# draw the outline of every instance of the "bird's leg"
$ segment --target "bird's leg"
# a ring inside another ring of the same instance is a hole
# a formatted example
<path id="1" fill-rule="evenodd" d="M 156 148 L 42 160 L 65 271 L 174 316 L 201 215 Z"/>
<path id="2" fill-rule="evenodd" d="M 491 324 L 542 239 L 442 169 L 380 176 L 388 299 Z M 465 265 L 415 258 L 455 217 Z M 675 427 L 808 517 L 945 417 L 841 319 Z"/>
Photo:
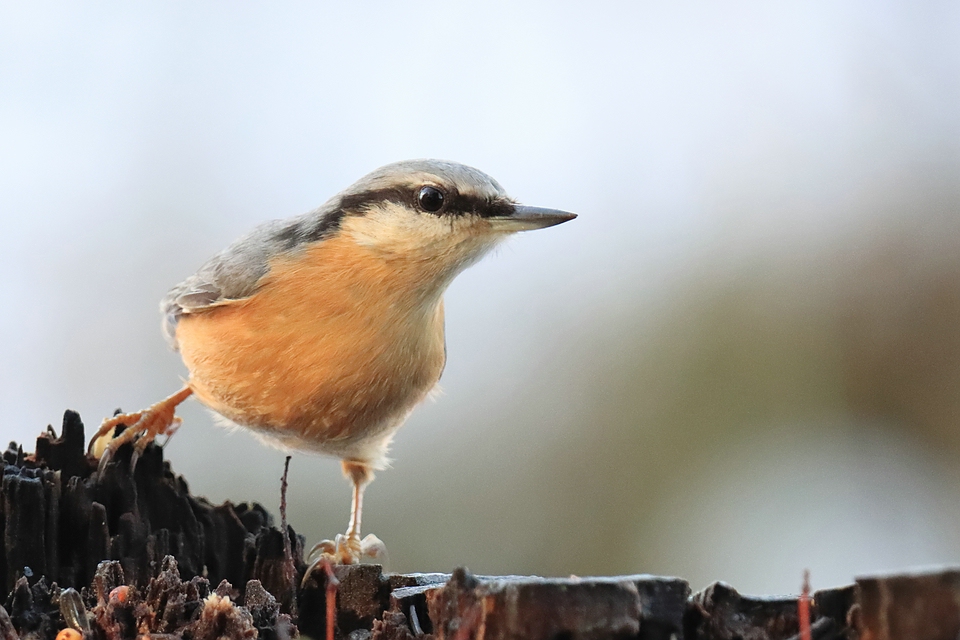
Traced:
<path id="1" fill-rule="evenodd" d="M 364 464 L 344 460 L 342 464 L 344 475 L 353 483 L 353 495 L 350 521 L 345 536 L 345 543 L 351 551 L 357 563 L 362 555 L 376 558 L 386 554 L 385 544 L 373 534 L 369 534 L 361 540 L 360 536 L 363 494 L 367 485 L 373 480 L 374 476 L 372 469 Z"/>
<path id="2" fill-rule="evenodd" d="M 304 575 L 304 582 L 314 570 L 322 565 L 325 559 L 335 564 L 358 564 L 364 555 L 375 558 L 385 555 L 386 550 L 384 544 L 372 533 L 361 539 L 360 535 L 363 493 L 366 487 L 373 479 L 374 475 L 370 466 L 354 461 L 343 461 L 344 475 L 353 483 L 353 496 L 350 521 L 346 533 L 339 535 L 333 540 L 324 540 L 314 546 L 308 555 L 308 559 L 317 556 Z"/>
<path id="3" fill-rule="evenodd" d="M 160 434 L 171 435 L 182 421 L 175 414 L 176 407 L 189 397 L 194 392 L 188 386 L 183 389 L 142 411 L 118 415 L 103 421 L 98 431 L 91 439 L 88 449 L 88 454 L 96 454 L 99 447 L 100 469 L 102 471 L 116 450 L 126 443 L 136 441 L 135 448 L 130 464 L 134 467 L 139 457 L 149 444 Z M 118 436 L 107 441 L 105 445 L 98 447 L 96 443 L 110 434 L 118 425 L 123 425 L 127 428 Z"/>
<path id="4" fill-rule="evenodd" d="M 351 508 L 351 515 L 346 534 L 347 539 L 360 544 L 360 533 L 362 513 L 362 505 L 363 495 L 366 487 L 372 480 L 374 476 L 369 467 L 351 462 L 343 461 L 342 466 L 344 474 L 353 483 L 353 494 Z"/>

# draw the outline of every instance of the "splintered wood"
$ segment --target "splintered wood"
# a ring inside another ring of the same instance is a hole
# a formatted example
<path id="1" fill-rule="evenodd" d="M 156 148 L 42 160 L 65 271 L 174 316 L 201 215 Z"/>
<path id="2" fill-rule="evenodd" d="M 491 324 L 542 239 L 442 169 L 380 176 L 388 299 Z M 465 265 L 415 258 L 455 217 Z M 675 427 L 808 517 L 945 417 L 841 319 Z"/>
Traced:
<path id="1" fill-rule="evenodd" d="M 960 636 L 960 570 L 861 578 L 855 584 L 796 597 L 751 597 L 719 581 L 694 595 L 682 579 L 640 575 L 594 578 L 553 578 L 473 575 L 461 568 L 450 574 L 384 574 L 377 565 L 336 566 L 305 576 L 304 540 L 288 527 L 275 528 L 270 514 L 260 505 L 213 504 L 189 493 L 185 480 L 173 473 L 160 448 L 150 445 L 132 472 L 130 445 L 121 446 L 103 470 L 85 453 L 83 425 L 75 412 L 66 412 L 60 437 L 50 429 L 37 440 L 35 454 L 26 454 L 15 443 L 2 454 L 4 465 L 0 504 L 0 582 L 8 595 L 0 608 L 0 640 L 187 638 L 192 640 L 258 638 L 277 640 L 302 636 L 356 640 L 586 640 L 610 638 L 653 640 L 955 640 Z"/>

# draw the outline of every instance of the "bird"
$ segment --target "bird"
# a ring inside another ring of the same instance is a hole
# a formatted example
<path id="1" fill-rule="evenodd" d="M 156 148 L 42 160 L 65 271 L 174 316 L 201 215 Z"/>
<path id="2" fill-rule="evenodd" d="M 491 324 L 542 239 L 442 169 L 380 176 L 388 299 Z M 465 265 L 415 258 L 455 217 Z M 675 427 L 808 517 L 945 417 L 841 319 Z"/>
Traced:
<path id="1" fill-rule="evenodd" d="M 216 255 L 168 293 L 161 303 L 163 333 L 190 373 L 183 388 L 145 410 L 106 418 L 90 443 L 91 454 L 100 456 L 101 469 L 121 445 L 134 442 L 133 462 L 158 435 L 170 435 L 182 424 L 175 408 L 192 395 L 231 424 L 246 428 L 267 442 L 288 450 L 315 452 L 340 459 L 344 475 L 352 485 L 351 514 L 346 532 L 316 545 L 311 553 L 332 564 L 353 564 L 384 553 L 384 545 L 374 534 L 361 538 L 362 495 L 377 471 L 386 468 L 388 446 L 409 414 L 437 385 L 446 361 L 443 293 L 454 278 L 513 233 L 550 227 L 576 218 L 575 213 L 518 204 L 493 178 L 475 168 L 448 161 L 423 159 L 395 162 L 371 172 L 312 211 L 289 219 L 266 222 Z"/>

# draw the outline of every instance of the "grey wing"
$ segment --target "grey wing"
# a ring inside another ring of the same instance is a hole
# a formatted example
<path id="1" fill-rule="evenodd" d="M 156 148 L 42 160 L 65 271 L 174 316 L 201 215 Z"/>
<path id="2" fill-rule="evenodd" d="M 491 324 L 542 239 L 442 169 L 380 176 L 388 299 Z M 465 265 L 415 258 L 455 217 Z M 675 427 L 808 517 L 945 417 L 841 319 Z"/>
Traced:
<path id="1" fill-rule="evenodd" d="M 197 272 L 170 290 L 161 302 L 162 330 L 172 348 L 177 349 L 176 328 L 180 318 L 185 314 L 196 313 L 221 305 L 228 301 L 246 298 L 256 292 L 264 276 L 268 273 L 270 260 L 281 254 L 296 251 L 308 243 L 320 241 L 338 227 L 343 212 L 332 201 L 315 211 L 289 220 L 269 222 L 258 227 L 204 264 Z"/>

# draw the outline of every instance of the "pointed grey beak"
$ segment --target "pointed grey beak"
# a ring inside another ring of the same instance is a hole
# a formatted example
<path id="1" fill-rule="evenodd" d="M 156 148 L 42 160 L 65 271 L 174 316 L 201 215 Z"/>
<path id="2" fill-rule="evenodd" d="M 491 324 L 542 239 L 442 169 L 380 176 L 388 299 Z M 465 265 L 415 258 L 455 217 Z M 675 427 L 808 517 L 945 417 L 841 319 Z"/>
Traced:
<path id="1" fill-rule="evenodd" d="M 487 219 L 490 223 L 493 231 L 512 232 L 540 229 L 557 225 L 576 218 L 576 214 L 559 210 L 528 206 L 517 204 L 512 215 L 491 217 Z"/>

